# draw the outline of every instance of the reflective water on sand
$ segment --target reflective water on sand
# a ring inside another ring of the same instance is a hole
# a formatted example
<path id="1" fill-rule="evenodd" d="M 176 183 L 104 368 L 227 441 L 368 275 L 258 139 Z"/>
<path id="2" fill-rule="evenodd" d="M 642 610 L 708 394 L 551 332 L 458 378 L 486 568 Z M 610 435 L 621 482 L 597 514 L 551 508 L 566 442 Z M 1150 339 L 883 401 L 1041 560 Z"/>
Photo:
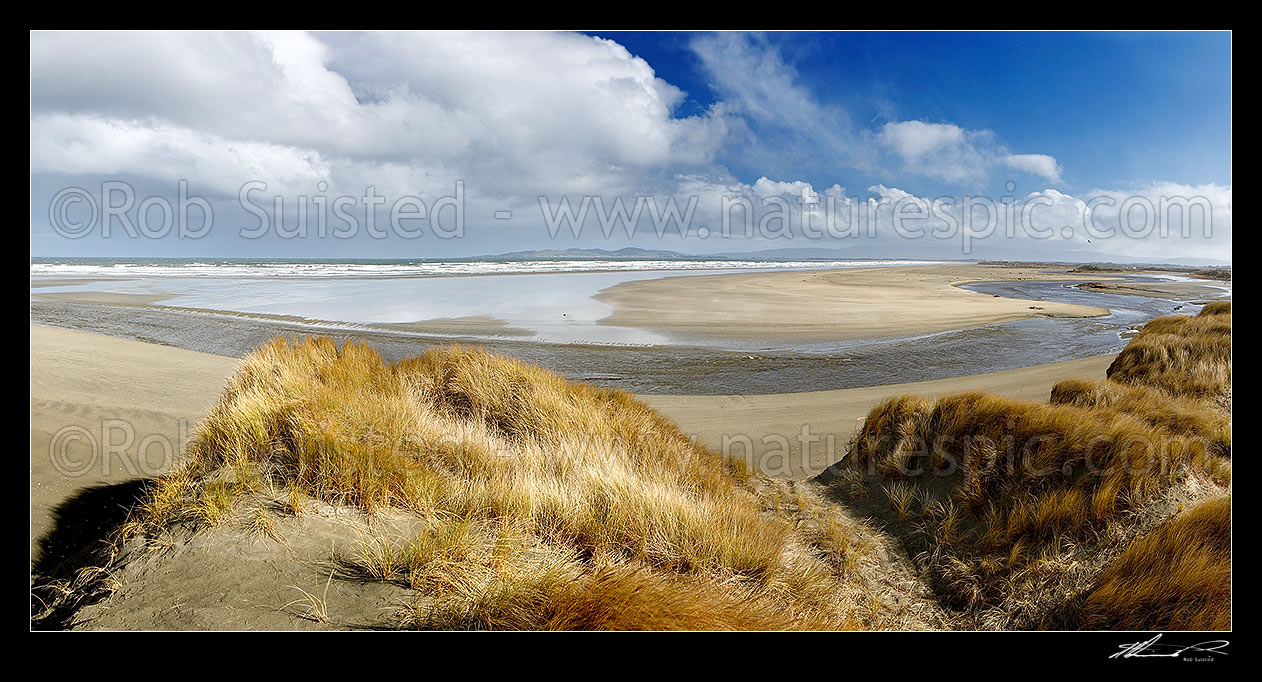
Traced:
<path id="1" fill-rule="evenodd" d="M 1117 352 L 1123 347 L 1132 327 L 1160 315 L 1195 313 L 1201 307 L 1188 302 L 1076 289 L 1063 282 L 998 282 L 966 286 L 981 293 L 1037 300 L 1062 301 L 1110 308 L 1110 315 L 1098 318 L 1036 318 L 916 337 L 836 344 L 831 347 L 736 351 L 709 347 L 669 346 L 647 347 L 541 343 L 510 337 L 487 339 L 480 342 L 490 350 L 539 363 L 574 379 L 644 393 L 673 394 L 768 394 L 857 387 L 962 376 Z M 240 356 L 278 333 L 325 333 L 340 339 L 367 339 L 390 360 L 412 355 L 450 339 L 372 328 L 343 328 L 297 322 L 149 307 L 123 309 L 106 305 L 31 299 L 31 318 L 36 322 L 158 342 L 204 352 Z"/>
<path id="2" fill-rule="evenodd" d="M 679 345 L 674 339 L 648 330 L 597 324 L 613 312 L 612 307 L 593 298 L 599 291 L 624 282 L 659 278 L 773 270 L 836 269 L 834 264 L 815 263 L 812 267 L 763 263 L 761 268 L 714 268 L 694 269 L 515 274 L 499 274 L 429 277 L 328 278 L 254 277 L 159 276 L 87 282 L 39 288 L 39 293 L 89 292 L 164 297 L 160 305 L 340 323 L 334 327 L 405 324 L 476 317 L 498 319 L 517 336 L 536 343 L 616 345 Z M 729 344 L 703 341 L 701 345 L 755 351 L 767 344 Z M 464 335 L 485 339 L 499 335 L 494 325 L 481 332 L 465 328 Z M 849 263 L 848 268 L 875 267 L 871 261 Z M 422 333 L 442 336 L 442 324 Z M 393 332 L 408 333 L 395 327 Z M 881 266 L 899 265 L 896 261 Z"/>

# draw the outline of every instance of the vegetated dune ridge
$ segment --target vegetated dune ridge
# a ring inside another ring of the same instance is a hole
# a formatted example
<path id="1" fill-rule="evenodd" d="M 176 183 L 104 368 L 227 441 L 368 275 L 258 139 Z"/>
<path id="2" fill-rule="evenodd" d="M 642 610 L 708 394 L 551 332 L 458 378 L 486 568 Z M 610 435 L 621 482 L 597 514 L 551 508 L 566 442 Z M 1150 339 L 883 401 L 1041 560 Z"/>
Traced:
<path id="1" fill-rule="evenodd" d="M 1085 629 L 1153 629 L 1154 624 L 1173 630 L 1227 630 L 1231 628 L 1231 501 L 1228 495 L 1210 499 L 1178 515 L 1150 534 L 1135 541 L 1099 576 L 1088 593 L 1074 605 L 1072 622 Z"/>
<path id="2" fill-rule="evenodd" d="M 1199 317 L 1155 319 L 1117 359 L 1106 381 L 1069 380 L 1054 386 L 1051 404 L 979 394 L 890 398 L 872 411 L 845 459 L 828 471 L 825 487 L 752 475 L 683 436 L 675 426 L 626 393 L 570 383 L 545 370 L 473 350 L 449 348 L 389 365 L 366 345 L 337 346 L 329 339 L 275 340 L 248 357 L 196 434 L 184 467 L 140 487 L 140 502 L 113 536 L 36 582 L 32 624 L 38 627 L 247 629 L 381 627 L 542 629 L 1011 628 L 1217 628 L 1230 626 L 1230 346 L 1230 305 L 1207 306 Z"/>
<path id="3" fill-rule="evenodd" d="M 366 346 L 310 337 L 299 341 L 277 339 L 248 356 L 196 433 L 182 468 L 156 479 L 111 542 L 41 586 L 37 625 L 109 628 L 171 628 L 402 627 L 480 629 L 740 629 L 944 627 L 934 604 L 916 578 L 880 568 L 887 560 L 879 536 L 824 503 L 811 484 L 767 480 L 686 439 L 676 427 L 628 394 L 569 382 L 543 369 L 471 349 L 446 348 L 390 365 Z"/>
<path id="4" fill-rule="evenodd" d="M 729 457 L 744 459 L 753 469 L 780 478 L 811 479 L 843 457 L 869 411 L 889 395 L 908 392 L 931 396 L 981 389 L 1003 396 L 1039 400 L 1045 398 L 1053 386 L 1068 377 L 1103 377 L 1115 356 L 1095 356 L 1015 369 L 908 383 L 799 393 L 711 396 L 644 395 L 639 398 L 674 421 L 684 432 Z"/>
<path id="5" fill-rule="evenodd" d="M 943 603 L 963 625 L 982 628 L 1208 629 L 1230 628 L 1230 302 L 1207 305 L 1198 316 L 1161 317 L 1144 326 L 1112 364 L 1106 381 L 1070 380 L 1055 385 L 1049 403 L 1004 398 L 973 391 L 931 399 L 910 395 L 894 396 L 872 410 L 845 458 L 819 478 L 845 506 L 885 518 L 887 531 L 900 539 Z"/>
<path id="6" fill-rule="evenodd" d="M 1174 396 L 1187 397 L 1211 403 L 1229 412 L 1231 395 L 1231 314 L 1229 301 L 1208 304 L 1196 317 L 1174 316 L 1159 318 L 1148 323 L 1131 341 L 1109 368 L 1109 379 L 1128 385 L 1151 386 Z"/>

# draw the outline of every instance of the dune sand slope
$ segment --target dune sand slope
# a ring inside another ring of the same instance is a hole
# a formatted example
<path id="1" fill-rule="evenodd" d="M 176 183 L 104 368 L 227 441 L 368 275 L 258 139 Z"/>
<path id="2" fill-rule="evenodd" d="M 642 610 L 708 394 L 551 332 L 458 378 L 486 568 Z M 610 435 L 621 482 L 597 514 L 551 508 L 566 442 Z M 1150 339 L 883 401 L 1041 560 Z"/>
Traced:
<path id="1" fill-rule="evenodd" d="M 189 433 L 215 400 L 239 361 L 235 359 L 82 332 L 31 325 L 31 553 L 38 554 L 37 541 L 52 528 L 57 506 L 77 493 L 96 486 L 150 476 L 168 467 L 183 434 Z"/>

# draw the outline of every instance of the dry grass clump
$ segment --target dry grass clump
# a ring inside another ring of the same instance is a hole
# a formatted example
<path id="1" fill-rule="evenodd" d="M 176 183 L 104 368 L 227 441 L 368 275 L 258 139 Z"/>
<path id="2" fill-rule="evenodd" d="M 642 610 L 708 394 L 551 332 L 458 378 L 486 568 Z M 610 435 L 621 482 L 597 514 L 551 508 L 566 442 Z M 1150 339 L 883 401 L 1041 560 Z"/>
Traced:
<path id="1" fill-rule="evenodd" d="M 788 613 L 777 608 L 775 603 L 741 588 L 729 589 L 711 581 L 672 577 L 633 566 L 604 566 L 586 571 L 579 560 L 524 564 L 518 571 L 498 573 L 472 591 L 457 588 L 440 592 L 434 600 L 419 600 L 404 610 L 401 626 L 420 629 L 644 630 L 776 630 L 802 626 Z"/>
<path id="2" fill-rule="evenodd" d="M 1174 316 L 1158 318 L 1148 323 L 1132 339 L 1110 366 L 1107 373 L 1109 379 L 1125 384 L 1153 386 L 1171 395 L 1212 402 L 1224 407 L 1229 403 L 1231 387 L 1231 326 L 1230 303 L 1223 304 L 1209 304 L 1196 316 Z"/>
<path id="3" fill-rule="evenodd" d="M 1122 384 L 1111 380 L 1071 379 L 1057 383 L 1052 390 L 1050 400 L 1052 404 L 1112 410 L 1136 416 L 1154 429 L 1166 434 L 1197 436 L 1209 441 L 1218 455 L 1231 456 L 1231 416 L 1199 401 L 1174 396 L 1149 386 Z"/>
<path id="4" fill-rule="evenodd" d="M 368 510 L 402 507 L 422 523 L 414 538 L 383 540 L 345 561 L 347 577 L 398 582 L 418 591 L 417 603 L 408 609 L 404 625 L 470 628 L 736 628 L 845 627 L 851 623 L 834 608 L 839 574 L 784 519 L 763 512 L 743 470 L 683 436 L 674 425 L 626 393 L 573 383 L 540 368 L 468 348 L 445 348 L 389 365 L 369 346 L 308 337 L 300 341 L 276 339 L 249 355 L 195 436 L 183 468 L 161 480 L 138 514 L 132 528 L 154 535 L 175 524 L 214 525 L 243 494 L 279 490 L 300 511 L 303 497 Z"/>
<path id="5" fill-rule="evenodd" d="M 1229 630 L 1231 626 L 1231 502 L 1229 495 L 1204 502 L 1178 515 L 1148 535 L 1133 542 L 1097 579 L 1078 609 L 1076 626 L 1085 629 L 1172 630 Z"/>
<path id="6" fill-rule="evenodd" d="M 870 481 L 869 494 L 888 502 L 891 517 L 902 527 L 903 540 L 929 574 L 944 602 L 954 609 L 975 611 L 1003 607 L 1009 625 L 1031 622 L 1051 606 L 1033 587 L 1053 574 L 1072 570 L 1074 549 L 1111 536 L 1190 475 L 1225 482 L 1230 471 L 1207 437 L 1158 431 L 1142 419 L 1118 410 L 1046 404 L 971 392 L 929 400 L 913 396 L 891 397 L 873 410 L 851 448 L 850 460 Z M 1012 601 L 1029 599 L 1019 610 Z"/>
<path id="7" fill-rule="evenodd" d="M 1217 301 L 1206 304 L 1198 314 L 1197 317 L 1203 317 L 1225 315 L 1230 316 L 1231 312 L 1231 301 Z"/>
<path id="8" fill-rule="evenodd" d="M 874 409 L 851 448 L 855 463 L 882 477 L 944 495 L 978 519 L 985 519 L 987 544 L 1010 547 L 1019 541 L 1037 542 L 1065 533 L 1073 534 L 1100 524 L 1164 489 L 1189 470 L 1217 474 L 1221 463 L 1207 439 L 1191 435 L 1155 432 L 1142 419 L 1120 412 L 1005 398 L 981 392 L 965 392 L 931 401 L 909 395 L 889 399 Z M 891 502 L 905 508 L 910 506 L 905 494 L 891 496 Z"/>
<path id="9" fill-rule="evenodd" d="M 1207 306 L 1199 316 L 1157 318 L 1139 332 L 1109 369 L 1109 380 L 1068 380 L 1055 385 L 1049 404 L 968 392 L 931 399 L 909 395 L 891 397 L 872 409 L 840 470 L 830 472 L 827 478 L 855 481 L 854 497 L 886 506 L 890 526 L 928 574 L 945 605 L 975 615 L 987 626 L 1033 627 L 1064 611 L 1064 594 L 1087 587 L 1108 555 L 1169 513 L 1177 501 L 1229 486 L 1231 435 L 1229 404 L 1221 400 L 1230 394 L 1230 304 Z M 1186 557 L 1169 554 L 1175 537 L 1197 531 L 1204 512 L 1134 544 L 1134 554 L 1168 562 L 1131 577 L 1138 560 L 1118 560 L 1082 616 L 1128 628 L 1138 623 L 1192 623 L 1224 618 L 1221 600 L 1188 617 L 1185 611 L 1199 585 L 1222 585 L 1221 557 L 1208 550 L 1217 535 L 1189 543 Z M 1120 594 L 1129 579 L 1139 585 L 1133 598 L 1163 603 L 1169 612 L 1121 620 L 1108 604 L 1125 604 Z M 1146 574 L 1180 581 L 1165 597 Z M 1185 575 L 1204 564 L 1204 576 Z"/>

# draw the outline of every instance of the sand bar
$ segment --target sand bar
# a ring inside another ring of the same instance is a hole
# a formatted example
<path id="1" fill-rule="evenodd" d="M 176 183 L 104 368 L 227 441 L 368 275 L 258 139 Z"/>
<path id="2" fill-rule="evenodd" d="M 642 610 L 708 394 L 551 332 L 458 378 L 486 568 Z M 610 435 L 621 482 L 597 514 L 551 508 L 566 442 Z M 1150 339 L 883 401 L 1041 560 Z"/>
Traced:
<path id="1" fill-rule="evenodd" d="M 678 277 L 626 282 L 601 291 L 595 298 L 615 308 L 600 324 L 647 329 L 678 336 L 785 342 L 810 342 L 883 338 L 952 330 L 1035 317 L 1091 317 L 1107 315 L 1105 308 L 1070 304 L 996 297 L 959 288 L 959 284 L 993 281 L 1101 280 L 1100 276 L 1046 273 L 1034 268 L 1016 268 L 963 264 L 840 270 L 775 272 Z"/>
<path id="2" fill-rule="evenodd" d="M 1221 298 L 1229 293 L 1230 282 L 1219 283 L 1178 281 L 1144 282 L 1125 282 L 1121 283 L 1093 281 L 1078 285 L 1082 289 L 1088 291 L 1099 291 L 1108 293 L 1138 295 L 1154 298 L 1189 300 Z"/>

